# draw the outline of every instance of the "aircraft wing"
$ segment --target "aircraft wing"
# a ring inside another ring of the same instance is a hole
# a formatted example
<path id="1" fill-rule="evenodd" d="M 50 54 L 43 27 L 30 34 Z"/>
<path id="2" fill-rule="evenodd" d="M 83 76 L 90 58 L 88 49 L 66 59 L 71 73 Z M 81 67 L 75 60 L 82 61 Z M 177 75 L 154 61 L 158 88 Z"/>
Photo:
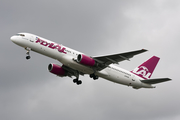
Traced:
<path id="1" fill-rule="evenodd" d="M 84 73 L 80 72 L 77 73 L 77 70 L 75 70 L 67 66 L 63 65 L 62 68 L 67 71 L 68 71 L 67 76 L 72 77 L 73 76 L 77 76 L 77 74 L 84 75 Z"/>
<path id="2" fill-rule="evenodd" d="M 166 78 L 159 78 L 155 79 L 151 79 L 141 80 L 141 82 L 149 84 L 155 84 L 163 82 L 170 81 L 172 79 Z"/>
<path id="3" fill-rule="evenodd" d="M 114 64 L 119 64 L 117 63 L 125 60 L 128 60 L 134 56 L 147 51 L 148 50 L 142 49 L 140 50 L 139 50 L 128 52 L 117 54 L 110 55 L 97 57 L 93 57 L 93 59 L 97 61 L 99 64 L 100 62 L 99 70 L 103 69 L 108 66 L 108 65 L 116 63 Z"/>

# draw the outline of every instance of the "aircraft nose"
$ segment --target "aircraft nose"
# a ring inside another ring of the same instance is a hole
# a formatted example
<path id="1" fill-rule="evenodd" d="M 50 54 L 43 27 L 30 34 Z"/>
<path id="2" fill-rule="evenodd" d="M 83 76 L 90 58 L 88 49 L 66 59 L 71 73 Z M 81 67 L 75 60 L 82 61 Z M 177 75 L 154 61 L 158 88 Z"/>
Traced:
<path id="1" fill-rule="evenodd" d="M 10 38 L 12 42 L 15 42 L 16 41 L 16 37 L 14 36 L 13 36 Z"/>

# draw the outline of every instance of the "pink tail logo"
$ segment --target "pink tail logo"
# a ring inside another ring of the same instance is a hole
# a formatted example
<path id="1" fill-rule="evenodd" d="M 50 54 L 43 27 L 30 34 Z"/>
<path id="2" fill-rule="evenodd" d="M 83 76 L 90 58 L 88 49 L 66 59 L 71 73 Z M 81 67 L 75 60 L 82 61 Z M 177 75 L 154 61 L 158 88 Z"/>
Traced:
<path id="1" fill-rule="evenodd" d="M 148 60 L 142 64 L 138 67 L 136 68 L 132 71 L 131 72 L 135 74 L 144 79 L 149 79 L 151 76 L 160 58 L 159 58 L 155 56 L 152 57 Z"/>
<path id="2" fill-rule="evenodd" d="M 140 66 L 140 68 L 137 68 L 132 71 L 134 73 L 139 76 L 140 76 L 145 79 L 146 79 L 150 78 L 151 74 L 148 69 L 149 68 L 147 68 L 144 66 Z"/>

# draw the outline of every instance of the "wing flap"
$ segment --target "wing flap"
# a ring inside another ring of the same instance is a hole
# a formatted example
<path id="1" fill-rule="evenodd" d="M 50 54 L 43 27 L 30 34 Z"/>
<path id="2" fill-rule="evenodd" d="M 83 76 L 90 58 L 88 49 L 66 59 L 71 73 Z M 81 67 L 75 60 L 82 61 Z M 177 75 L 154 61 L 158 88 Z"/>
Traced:
<path id="1" fill-rule="evenodd" d="M 166 78 L 159 78 L 155 79 L 151 79 L 141 80 L 141 82 L 149 84 L 155 84 L 163 82 L 170 81 L 172 79 Z"/>

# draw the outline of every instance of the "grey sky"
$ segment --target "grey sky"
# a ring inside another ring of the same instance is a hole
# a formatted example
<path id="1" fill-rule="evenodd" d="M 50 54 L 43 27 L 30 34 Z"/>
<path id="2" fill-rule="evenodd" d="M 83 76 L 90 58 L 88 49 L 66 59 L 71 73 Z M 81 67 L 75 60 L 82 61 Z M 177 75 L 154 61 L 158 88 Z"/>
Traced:
<path id="1" fill-rule="evenodd" d="M 179 86 L 180 82 L 178 76 L 180 56 L 179 58 L 180 33 L 180 1 L 176 0 L 153 0 L 149 1 L 141 0 L 66 0 L 51 0 L 47 1 L 33 0 L 2 0 L 0 3 L 0 12 L 1 48 L 0 53 L 1 57 L 0 62 L 0 77 L 0 119 L 5 120 L 47 120 L 51 119 L 56 120 L 60 119 L 65 120 L 119 120 L 176 120 L 180 120 L 180 110 L 179 106 L 180 102 L 179 92 L 180 90 Z M 130 87 L 117 84 L 101 79 L 94 81 L 87 76 L 79 77 L 83 82 L 82 86 L 78 86 L 73 83 L 71 78 L 63 78 L 57 77 L 47 71 L 47 67 L 49 63 L 59 63 L 50 58 L 31 52 L 32 59 L 27 61 L 25 58 L 26 51 L 11 42 L 10 37 L 19 32 L 27 32 L 35 34 L 90 55 L 94 56 L 118 53 L 145 48 L 149 51 L 133 58 L 129 61 L 121 62 L 119 66 L 130 71 L 153 55 L 159 56 L 161 59 L 152 77 L 152 78 L 161 77 L 168 77 L 173 79 L 173 81 L 160 84 L 157 84 L 155 89 L 143 89 L 135 90 Z"/>

